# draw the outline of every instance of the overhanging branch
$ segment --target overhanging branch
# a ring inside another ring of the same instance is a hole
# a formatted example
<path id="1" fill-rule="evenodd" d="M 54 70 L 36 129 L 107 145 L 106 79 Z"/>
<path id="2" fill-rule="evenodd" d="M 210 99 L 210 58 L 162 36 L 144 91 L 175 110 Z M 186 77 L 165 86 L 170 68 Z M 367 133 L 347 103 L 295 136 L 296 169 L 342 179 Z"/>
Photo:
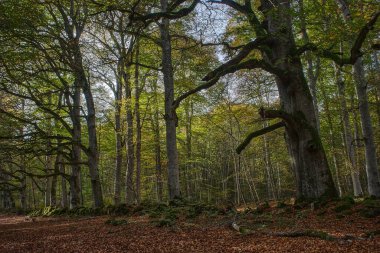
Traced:
<path id="1" fill-rule="evenodd" d="M 263 60 L 258 60 L 252 59 L 233 65 L 229 65 L 228 62 L 225 65 L 219 72 L 211 74 L 207 74 L 212 78 L 210 79 L 206 79 L 207 76 L 203 78 L 200 85 L 193 89 L 186 92 L 181 95 L 174 101 L 172 106 L 174 110 L 179 107 L 180 103 L 185 99 L 191 95 L 203 90 L 210 88 L 218 82 L 220 78 L 228 74 L 233 73 L 239 70 L 260 68 L 272 73 L 276 72 L 272 67 Z"/>
<path id="2" fill-rule="evenodd" d="M 285 126 L 285 123 L 282 121 L 277 123 L 254 132 L 250 133 L 244 140 L 236 149 L 237 154 L 240 154 L 246 147 L 251 141 L 254 138 L 273 131 L 277 129 Z"/>
<path id="3" fill-rule="evenodd" d="M 350 51 L 350 56 L 346 58 L 342 57 L 340 53 L 336 53 L 329 50 L 318 48 L 317 44 L 309 43 L 302 46 L 296 51 L 296 55 L 299 55 L 307 51 L 312 51 L 321 57 L 329 59 L 334 61 L 337 65 L 341 66 L 346 65 L 353 65 L 363 54 L 361 51 L 362 46 L 369 32 L 374 29 L 374 25 L 375 25 L 380 15 L 380 11 L 377 11 L 372 17 L 362 28 L 359 33 Z"/>

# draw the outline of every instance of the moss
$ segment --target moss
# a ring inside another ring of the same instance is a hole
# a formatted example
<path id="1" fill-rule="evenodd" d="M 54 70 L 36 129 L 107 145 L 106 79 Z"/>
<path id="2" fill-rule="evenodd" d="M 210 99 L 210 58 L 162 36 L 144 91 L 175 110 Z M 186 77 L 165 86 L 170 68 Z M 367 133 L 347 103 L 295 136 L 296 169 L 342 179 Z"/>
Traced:
<path id="1" fill-rule="evenodd" d="M 375 198 L 370 198 L 372 197 L 364 199 L 362 203 L 364 207 L 369 208 L 380 208 L 380 200 Z"/>
<path id="2" fill-rule="evenodd" d="M 157 227 L 171 227 L 175 225 L 175 220 L 173 220 L 164 218 L 157 221 L 152 222 L 155 223 Z"/>
<path id="3" fill-rule="evenodd" d="M 106 221 L 105 224 L 107 224 L 115 226 L 124 225 L 128 224 L 128 221 L 125 219 L 110 219 Z"/>
<path id="4" fill-rule="evenodd" d="M 334 208 L 334 210 L 336 213 L 340 213 L 344 211 L 348 210 L 352 208 L 352 205 L 350 204 L 345 203 L 340 205 L 339 205 Z"/>
<path id="5" fill-rule="evenodd" d="M 368 218 L 374 218 L 380 216 L 380 208 L 376 208 L 374 209 L 365 209 L 360 211 L 360 215 L 363 217 Z"/>

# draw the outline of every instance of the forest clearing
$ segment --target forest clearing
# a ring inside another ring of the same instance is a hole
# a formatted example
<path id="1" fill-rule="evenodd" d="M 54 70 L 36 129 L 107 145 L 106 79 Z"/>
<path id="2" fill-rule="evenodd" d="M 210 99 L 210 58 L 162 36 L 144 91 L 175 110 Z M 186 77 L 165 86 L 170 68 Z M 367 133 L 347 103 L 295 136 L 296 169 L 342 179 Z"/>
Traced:
<path id="1" fill-rule="evenodd" d="M 380 252 L 380 20 L 380 0 L 0 0 L 0 252 L 354 252 Z"/>
<path id="2" fill-rule="evenodd" d="M 310 204 L 299 205 L 273 204 L 266 206 L 260 206 L 256 209 L 241 209 L 237 217 L 235 213 L 222 212 L 208 207 L 203 207 L 205 212 L 190 216 L 184 212 L 189 206 L 177 205 L 165 210 L 161 208 L 163 216 L 173 212 L 179 214 L 175 218 L 175 223 L 160 223 L 157 214 L 153 215 L 153 209 L 157 212 L 158 208 L 153 208 L 150 213 L 144 213 L 144 209 L 136 209 L 133 215 L 121 215 L 32 217 L 4 215 L 0 215 L 0 251 L 5 253 L 12 252 L 369 252 L 374 253 L 380 250 L 380 217 L 367 216 L 360 212 L 364 206 L 370 206 L 377 202 L 367 200 L 364 204 L 354 205 L 347 207 L 347 202 L 332 202 L 310 210 Z M 230 224 L 234 222 L 240 226 L 240 231 L 234 230 Z"/>

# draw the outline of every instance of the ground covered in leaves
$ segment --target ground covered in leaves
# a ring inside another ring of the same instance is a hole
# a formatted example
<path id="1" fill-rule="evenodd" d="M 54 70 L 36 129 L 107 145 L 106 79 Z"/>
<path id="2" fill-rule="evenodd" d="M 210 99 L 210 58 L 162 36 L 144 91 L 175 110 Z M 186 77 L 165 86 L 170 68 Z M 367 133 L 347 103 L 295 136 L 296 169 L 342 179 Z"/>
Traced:
<path id="1" fill-rule="evenodd" d="M 4 214 L 0 216 L 0 252 L 166 252 L 330 252 L 380 252 L 380 202 L 376 200 L 366 200 L 356 204 L 350 198 L 336 202 L 326 203 L 319 202 L 293 205 L 282 203 L 271 204 L 265 203 L 255 207 L 236 209 L 229 207 L 217 208 L 212 206 L 192 204 L 157 205 L 144 208 L 129 208 L 124 215 L 120 215 L 120 209 L 110 208 L 101 212 L 96 215 L 85 209 L 76 210 L 81 215 L 51 209 L 35 212 L 28 216 Z"/>

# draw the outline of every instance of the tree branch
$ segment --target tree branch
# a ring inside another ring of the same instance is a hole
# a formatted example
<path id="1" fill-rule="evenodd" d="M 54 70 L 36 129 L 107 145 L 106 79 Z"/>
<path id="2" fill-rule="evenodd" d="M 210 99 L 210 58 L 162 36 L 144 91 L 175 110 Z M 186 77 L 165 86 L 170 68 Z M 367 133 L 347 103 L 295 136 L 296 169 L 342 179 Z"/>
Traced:
<path id="1" fill-rule="evenodd" d="M 360 51 L 363 44 L 369 32 L 374 29 L 374 25 L 375 25 L 380 15 L 380 11 L 377 11 L 372 17 L 362 28 L 359 33 L 350 51 L 350 56 L 346 58 L 342 57 L 340 53 L 335 53 L 328 50 L 318 48 L 318 46 L 312 43 L 305 44 L 298 49 L 295 54 L 299 55 L 307 51 L 312 51 L 321 57 L 329 59 L 334 61 L 337 65 L 341 66 L 348 65 L 352 65 L 364 54 Z"/>
<path id="2" fill-rule="evenodd" d="M 285 126 L 285 123 L 282 121 L 277 123 L 254 132 L 250 133 L 244 140 L 236 149 L 237 154 L 240 154 L 246 147 L 251 141 L 254 138 L 262 135 L 275 130 L 277 129 Z"/>
<path id="3" fill-rule="evenodd" d="M 174 110 L 179 107 L 180 103 L 185 99 L 191 95 L 203 90 L 210 88 L 218 82 L 220 78 L 228 74 L 233 73 L 239 70 L 246 69 L 251 69 L 260 68 L 272 73 L 276 72 L 276 70 L 272 68 L 269 64 L 262 60 L 251 59 L 231 66 L 228 62 L 224 64 L 219 67 L 220 71 L 213 73 L 209 73 L 206 77 L 202 79 L 201 84 L 195 88 L 186 92 L 181 95 L 174 101 L 172 106 Z"/>

